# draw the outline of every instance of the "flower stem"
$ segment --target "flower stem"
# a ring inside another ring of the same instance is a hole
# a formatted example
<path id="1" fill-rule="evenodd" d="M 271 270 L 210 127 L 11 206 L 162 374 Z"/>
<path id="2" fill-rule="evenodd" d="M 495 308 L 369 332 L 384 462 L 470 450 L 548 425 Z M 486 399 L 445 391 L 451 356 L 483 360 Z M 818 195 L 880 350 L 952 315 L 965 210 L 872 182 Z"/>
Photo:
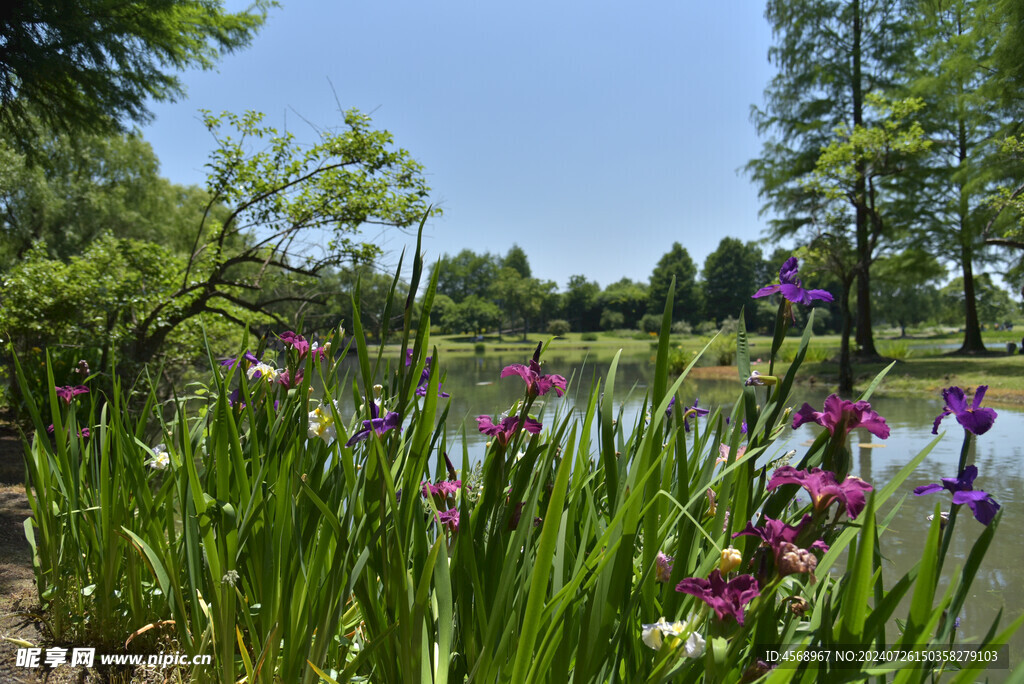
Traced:
<path id="1" fill-rule="evenodd" d="M 950 544 L 958 512 L 961 506 L 957 504 L 951 504 L 951 508 L 945 529 L 939 553 L 938 568 L 941 573 L 943 562 Z M 964 438 L 961 450 L 957 473 L 962 473 L 966 466 L 966 463 L 970 448 L 972 434 L 969 430 L 964 430 Z"/>

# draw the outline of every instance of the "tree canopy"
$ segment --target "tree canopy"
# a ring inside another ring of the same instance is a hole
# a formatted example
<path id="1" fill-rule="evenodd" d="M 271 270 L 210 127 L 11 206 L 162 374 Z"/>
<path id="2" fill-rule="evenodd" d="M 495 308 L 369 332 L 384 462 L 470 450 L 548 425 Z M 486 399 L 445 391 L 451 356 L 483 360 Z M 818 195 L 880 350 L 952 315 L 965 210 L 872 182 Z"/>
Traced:
<path id="1" fill-rule="evenodd" d="M 687 322 L 693 325 L 699 323 L 703 312 L 703 301 L 702 294 L 696 283 L 697 268 L 686 249 L 676 241 L 669 251 L 662 256 L 652 273 L 650 280 L 648 311 L 657 315 L 663 313 L 668 292 L 673 276 L 675 280 L 675 291 L 673 303 L 673 320 Z"/>
<path id="2" fill-rule="evenodd" d="M 172 101 L 185 94 L 181 82 L 173 72 L 189 68 L 211 69 L 220 56 L 248 45 L 265 20 L 266 10 L 274 4 L 266 0 L 256 0 L 246 12 L 225 12 L 223 0 L 166 0 L 144 3 L 115 0 L 78 0 L 53 2 L 5 2 L 0 10 L 0 127 L 24 151 L 38 123 L 49 129 L 65 132 L 108 133 L 124 129 L 128 122 L 145 122 L 150 116 L 147 100 Z"/>
<path id="3" fill-rule="evenodd" d="M 763 269 L 761 250 L 752 243 L 745 244 L 735 238 L 727 237 L 722 239 L 717 248 L 707 256 L 702 270 L 703 276 L 705 307 L 705 315 L 719 323 L 728 317 L 736 317 L 743 308 L 752 309 L 756 306 L 751 300 L 751 294 L 768 280 L 762 280 Z M 753 322 L 754 317 L 748 317 L 748 325 Z"/>

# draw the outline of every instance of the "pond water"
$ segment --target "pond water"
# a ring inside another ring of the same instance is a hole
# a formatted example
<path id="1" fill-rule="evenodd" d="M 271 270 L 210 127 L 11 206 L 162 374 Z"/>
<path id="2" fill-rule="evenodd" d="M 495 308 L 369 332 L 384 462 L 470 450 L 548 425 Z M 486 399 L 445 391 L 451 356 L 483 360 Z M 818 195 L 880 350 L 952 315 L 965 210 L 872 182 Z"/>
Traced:
<path id="1" fill-rule="evenodd" d="M 975 441 L 969 461 L 977 465 L 980 474 L 974 486 L 989 492 L 1004 509 L 1000 528 L 975 580 L 961 615 L 957 643 L 977 643 L 987 630 L 999 609 L 1005 607 L 1002 627 L 1024 612 L 1024 544 L 1020 538 L 1024 525 L 1024 412 L 1000 408 L 993 429 Z M 458 466 L 462 452 L 461 425 L 465 428 L 465 446 L 472 461 L 482 459 L 487 438 L 477 431 L 475 417 L 482 414 L 498 415 L 523 395 L 523 384 L 518 377 L 499 378 L 500 370 L 511 363 L 524 363 L 531 351 L 478 355 L 446 354 L 441 367 L 447 374 L 443 388 L 451 394 L 448 448 Z M 932 424 L 944 404 L 938 393 L 913 399 L 875 396 L 870 403 L 892 428 L 890 437 L 883 441 L 860 429 L 851 433 L 852 473 L 880 488 L 933 439 Z M 949 493 L 913 496 L 913 487 L 955 476 L 964 432 L 951 416 L 940 426 L 948 432 L 890 502 L 905 496 L 904 506 L 881 541 L 886 577 L 897 579 L 920 560 L 930 515 L 938 501 L 948 511 Z M 544 371 L 570 378 L 569 392 L 562 399 L 548 394 L 545 412 L 572 410 L 583 412 L 593 378 L 604 380 L 611 360 L 577 356 L 545 356 Z M 647 355 L 620 359 L 615 389 L 615 402 L 622 402 L 627 422 L 635 418 L 654 375 L 653 358 Z M 700 407 L 721 407 L 727 415 L 741 391 L 738 377 L 735 382 L 726 380 L 688 381 L 681 390 L 683 398 L 699 398 Z M 943 572 L 947 577 L 960 566 L 983 528 L 964 506 Z M 796 448 L 800 457 L 819 431 L 818 426 L 804 426 L 795 431 L 787 430 L 768 457 Z M 798 389 L 798 398 L 820 409 L 828 388 L 802 387 Z M 1024 657 L 1024 634 L 1018 631 L 1008 647 L 1012 667 Z M 1002 680 L 1007 673 L 992 672 L 994 681 Z"/>

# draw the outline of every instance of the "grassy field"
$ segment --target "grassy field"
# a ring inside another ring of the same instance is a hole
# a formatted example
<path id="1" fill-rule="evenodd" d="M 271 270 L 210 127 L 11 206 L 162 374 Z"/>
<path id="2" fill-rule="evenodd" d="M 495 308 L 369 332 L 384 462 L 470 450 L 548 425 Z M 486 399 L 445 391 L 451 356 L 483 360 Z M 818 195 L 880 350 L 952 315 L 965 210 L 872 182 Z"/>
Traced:
<path id="1" fill-rule="evenodd" d="M 1024 355 L 995 351 L 985 356 L 954 356 L 950 354 L 962 342 L 962 335 L 956 331 L 911 333 L 907 338 L 899 338 L 897 330 L 876 331 L 876 347 L 890 361 L 874 363 L 853 363 L 857 388 L 863 387 L 894 359 L 896 363 L 880 389 L 881 393 L 900 395 L 937 391 L 952 385 L 971 387 L 986 384 L 990 387 L 985 403 L 1024 404 Z M 600 357 L 611 356 L 621 348 L 624 355 L 637 355 L 654 351 L 655 337 L 629 331 L 618 331 L 614 333 L 596 333 L 596 339 L 584 340 L 579 332 L 552 340 L 547 354 L 584 352 Z M 805 383 L 837 385 L 838 371 L 834 360 L 838 354 L 840 339 L 837 334 L 813 337 L 799 380 Z M 532 333 L 524 343 L 521 337 L 487 338 L 481 344 L 466 336 L 433 336 L 430 341 L 443 353 L 474 353 L 478 345 L 483 344 L 484 353 L 521 350 L 526 353 L 550 337 Z M 987 346 L 1004 349 L 1007 342 L 1020 344 L 1022 331 L 989 331 L 982 333 Z M 700 351 L 709 339 L 698 335 L 673 336 L 673 343 L 684 357 Z M 752 361 L 760 357 L 763 361 L 756 366 L 766 373 L 771 340 L 768 336 L 750 336 Z M 718 366 L 709 357 L 693 373 L 699 377 L 733 377 L 734 372 Z M 792 337 L 783 345 L 776 371 L 784 372 L 798 345 L 798 338 Z"/>

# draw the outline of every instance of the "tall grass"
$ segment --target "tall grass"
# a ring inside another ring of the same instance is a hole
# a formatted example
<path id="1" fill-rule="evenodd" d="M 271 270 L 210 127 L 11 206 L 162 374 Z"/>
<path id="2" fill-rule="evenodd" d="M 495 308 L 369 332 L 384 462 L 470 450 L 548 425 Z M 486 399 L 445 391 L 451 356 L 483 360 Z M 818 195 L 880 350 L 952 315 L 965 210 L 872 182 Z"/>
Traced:
<path id="1" fill-rule="evenodd" d="M 767 671 L 759 662 L 767 650 L 834 644 L 931 648 L 950 644 L 952 620 L 964 602 L 1000 518 L 980 532 L 961 524 L 956 533 L 976 537 L 965 567 L 939 591 L 940 518 L 936 515 L 920 565 L 901 577 L 891 577 L 884 559 L 884 531 L 900 510 L 892 496 L 935 444 L 929 444 L 892 479 L 872 492 L 864 511 L 853 520 L 797 503 L 793 485 L 767 490 L 778 454 L 773 442 L 791 418 L 793 380 L 809 349 L 810 321 L 785 376 L 769 387 L 743 386 L 750 369 L 746 332 L 741 326 L 735 341 L 738 401 L 728 417 L 717 409 L 702 417 L 675 397 L 693 361 L 670 383 L 671 293 L 663 320 L 651 393 L 635 419 L 613 403 L 618 355 L 604 380 L 578 393 L 582 419 L 549 393 L 543 410 L 534 411 L 539 385 L 524 384 L 523 398 L 511 406 L 477 406 L 480 414 L 505 414 L 519 425 L 492 437 L 482 464 L 471 463 L 465 443 L 448 443 L 441 360 L 425 328 L 412 330 L 412 297 L 404 303 L 404 326 L 393 333 L 409 357 L 391 360 L 365 344 L 356 298 L 351 347 L 337 337 L 327 357 L 257 347 L 257 356 L 303 376 L 294 388 L 254 375 L 243 359 L 227 370 L 211 359 L 211 380 L 160 411 L 151 392 L 146 410 L 133 417 L 125 411 L 126 390 L 116 384 L 108 396 L 82 395 L 67 405 L 51 392 L 49 407 L 28 406 L 36 427 L 27 460 L 32 518 L 27 525 L 41 597 L 56 641 L 118 644 L 147 627 L 129 650 L 170 643 L 190 654 L 213 654 L 213 665 L 188 673 L 197 682 L 423 682 L 822 681 L 836 665 L 819 661 Z M 798 541 L 827 543 L 827 552 L 813 551 L 817 568 L 784 574 L 756 537 L 734 535 L 765 515 L 794 524 L 811 515 Z M 689 577 L 702 580 L 718 568 L 731 578 L 753 571 L 760 594 L 745 604 L 745 620 L 724 617 L 676 586 Z M 798 460 L 802 469 L 837 459 L 846 444 L 823 433 Z M 896 681 L 930 681 L 942 672 L 918 668 L 895 672 Z M 993 623 L 985 645 L 1003 644 L 1024 617 L 1002 631 Z M 338 364 L 349 355 L 357 358 L 355 377 L 341 381 Z M 732 545 L 742 558 L 737 568 L 723 565 L 723 551 Z M 424 267 L 415 254 L 410 292 L 417 292 Z M 154 469 L 156 443 L 165 444 L 170 464 Z M 650 627 L 661 618 L 684 621 L 674 631 Z M 846 553 L 846 572 L 836 580 L 827 572 Z M 422 311 L 430 311 L 436 280 L 426 284 Z M 343 394 L 351 394 L 355 414 L 339 414 Z M 529 417 L 544 425 L 536 434 L 522 429 Z M 904 597 L 911 597 L 909 613 L 896 614 Z M 348 443 L 369 424 L 366 440 Z M 725 446 L 732 458 L 715 463 Z M 843 678 L 866 676 L 836 669 Z"/>

